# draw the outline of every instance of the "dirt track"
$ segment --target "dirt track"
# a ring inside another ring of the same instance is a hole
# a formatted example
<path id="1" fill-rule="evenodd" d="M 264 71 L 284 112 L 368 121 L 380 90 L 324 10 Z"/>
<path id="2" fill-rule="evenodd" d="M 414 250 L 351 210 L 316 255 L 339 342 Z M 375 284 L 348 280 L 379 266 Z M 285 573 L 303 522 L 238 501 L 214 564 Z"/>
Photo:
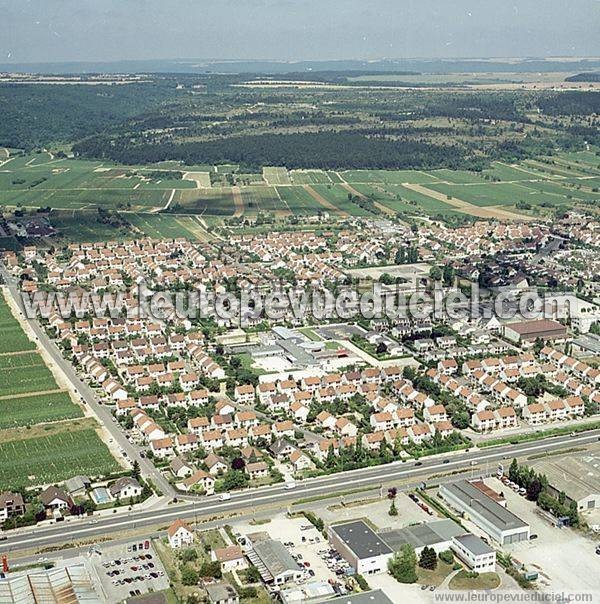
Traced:
<path id="1" fill-rule="evenodd" d="M 325 208 L 334 213 L 340 215 L 344 216 L 344 217 L 349 215 L 345 212 L 338 208 L 323 197 L 309 185 L 303 185 L 303 188 L 321 205 Z"/>
<path id="2" fill-rule="evenodd" d="M 240 217 L 244 215 L 244 204 L 240 188 L 236 186 L 231 188 L 235 207 L 234 217 Z"/>
<path id="3" fill-rule="evenodd" d="M 453 207 L 463 213 L 482 218 L 514 221 L 518 220 L 523 221 L 529 221 L 534 219 L 533 217 L 509 211 L 497 206 L 492 206 L 480 207 L 454 197 L 449 200 L 445 194 L 427 188 L 421 185 L 404 183 L 403 186 L 421 194 L 430 197 Z"/>
<path id="4" fill-rule="evenodd" d="M 350 193 L 355 196 L 361 197 L 362 198 L 366 198 L 366 196 L 355 189 L 351 185 L 347 183 L 342 183 L 342 187 Z M 381 211 L 386 214 L 395 216 L 396 213 L 390 208 L 378 202 L 373 201 L 374 205 Z"/>

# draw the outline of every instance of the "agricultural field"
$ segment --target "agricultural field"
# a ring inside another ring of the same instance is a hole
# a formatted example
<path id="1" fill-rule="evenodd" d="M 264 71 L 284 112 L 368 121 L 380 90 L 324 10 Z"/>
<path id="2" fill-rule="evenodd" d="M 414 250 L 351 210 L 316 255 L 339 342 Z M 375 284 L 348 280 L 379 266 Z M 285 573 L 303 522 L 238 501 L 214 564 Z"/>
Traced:
<path id="1" fill-rule="evenodd" d="M 348 183 L 380 183 L 401 184 L 405 183 L 416 184 L 425 184 L 439 181 L 439 178 L 428 173 L 414 170 L 398 170 L 394 171 L 386 170 L 351 170 L 338 173 L 344 181 Z"/>
<path id="2" fill-rule="evenodd" d="M 0 393 L 4 396 L 57 390 L 58 386 L 52 374 L 44 362 L 39 353 L 32 353 L 25 359 L 21 359 L 22 355 L 0 356 Z M 11 363 L 7 363 L 7 359 L 11 359 Z M 14 360 L 19 358 L 19 362 Z"/>
<path id="3" fill-rule="evenodd" d="M 175 196 L 171 205 L 171 209 L 174 213 L 193 214 L 203 214 L 219 216 L 232 216 L 236 210 L 232 189 L 228 188 L 197 189 L 182 191 L 177 191 Z"/>
<path id="4" fill-rule="evenodd" d="M 82 410 L 71 399 L 68 393 L 63 391 L 50 394 L 31 395 L 16 397 L 0 398 L 0 430 L 38 424 L 79 418 L 83 416 Z"/>
<path id="5" fill-rule="evenodd" d="M 286 185 L 292 184 L 289 174 L 286 168 L 278 167 L 263 167 L 263 177 L 267 184 L 272 185 Z"/>
<path id="6" fill-rule="evenodd" d="M 354 216 L 371 216 L 373 215 L 356 204 L 348 200 L 349 191 L 342 185 L 314 185 L 310 187 L 320 196 L 337 209 L 338 213 Z"/>
<path id="7" fill-rule="evenodd" d="M 10 309 L 2 294 L 0 296 L 0 332 L 3 336 L 0 339 L 0 354 L 18 352 L 22 351 L 35 350 L 35 344 L 26 336 L 18 322 L 12 314 Z"/>
<path id="8" fill-rule="evenodd" d="M 191 240 L 205 239 L 206 232 L 198 221 L 196 216 L 188 216 L 159 213 L 151 214 L 143 214 L 128 214 L 127 219 L 132 225 L 147 236 L 155 238 L 160 238 L 173 239 L 182 237 Z"/>
<path id="9" fill-rule="evenodd" d="M 59 389 L 57 382 L 33 343 L 26 336 L 3 296 L 0 296 L 0 327 L 4 336 L 0 350 L 0 485 L 4 488 L 15 488 L 52 483 L 80 474 L 103 474 L 118 469 L 118 465 L 96 433 L 94 420 L 81 420 L 83 413 L 81 408 L 73 402 L 68 392 Z"/>
<path id="10" fill-rule="evenodd" d="M 246 214 L 255 214 L 259 212 L 265 213 L 267 212 L 279 214 L 288 213 L 287 209 L 278 194 L 278 191 L 276 187 L 255 186 L 241 188 L 241 194 Z"/>
<path id="11" fill-rule="evenodd" d="M 10 206 L 45 207 L 68 209 L 78 209 L 97 206 L 116 209 L 163 207 L 168 200 L 172 190 L 188 189 L 196 187 L 195 182 L 173 178 L 171 173 L 165 170 L 163 179 L 157 169 L 111 166 L 106 166 L 99 162 L 69 159 L 57 159 L 45 154 L 17 156 L 2 164 L 0 174 L 0 205 Z"/>
<path id="12" fill-rule="evenodd" d="M 324 210 L 323 206 L 316 201 L 304 187 L 300 186 L 279 186 L 277 191 L 283 203 L 284 207 L 294 214 L 302 216 L 314 216 L 320 211 Z"/>
<path id="13" fill-rule="evenodd" d="M 332 181 L 326 172 L 317 170 L 296 170 L 290 172 L 291 181 L 295 184 L 331 184 Z"/>
<path id="14" fill-rule="evenodd" d="M 0 437 L 0 484 L 5 488 L 18 488 L 51 484 L 68 479 L 76 475 L 102 476 L 118 470 L 119 466 L 93 428 L 85 427 L 78 427 L 75 420 L 73 427 L 66 431 L 60 431 L 53 434 L 28 437 L 19 438 L 8 440 Z"/>

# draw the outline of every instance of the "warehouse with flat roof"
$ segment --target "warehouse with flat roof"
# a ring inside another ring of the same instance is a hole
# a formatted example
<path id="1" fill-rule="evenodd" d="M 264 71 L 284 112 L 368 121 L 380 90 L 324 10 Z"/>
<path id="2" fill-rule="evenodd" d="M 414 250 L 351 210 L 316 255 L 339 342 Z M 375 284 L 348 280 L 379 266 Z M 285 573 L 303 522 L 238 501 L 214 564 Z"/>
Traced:
<path id="1" fill-rule="evenodd" d="M 500 545 L 504 545 L 529 540 L 530 526 L 507 509 L 495 501 L 468 481 L 463 479 L 455 482 L 439 485 L 439 496 L 456 510 L 472 521 Z"/>
<path id="2" fill-rule="evenodd" d="M 564 456 L 557 456 L 533 462 L 532 465 L 538 473 L 546 475 L 551 493 L 555 496 L 562 492 L 566 494 L 567 504 L 572 501 L 576 502 L 579 511 L 600 509 L 600 454 L 593 452 L 584 452 L 586 453 Z"/>
<path id="3" fill-rule="evenodd" d="M 328 538 L 331 545 L 354 569 L 357 573 L 368 575 L 387 571 L 388 560 L 392 558 L 394 552 L 386 542 L 363 521 L 359 520 L 337 525 L 329 526 L 328 531 Z"/>
<path id="4" fill-rule="evenodd" d="M 399 551 L 404 544 L 409 544 L 414 548 L 416 553 L 419 554 L 425 546 L 433 548 L 438 553 L 450 549 L 453 537 L 461 535 L 465 533 L 465 529 L 451 519 L 445 519 L 428 523 L 410 525 L 400 529 L 383 529 L 377 533 L 394 551 Z"/>

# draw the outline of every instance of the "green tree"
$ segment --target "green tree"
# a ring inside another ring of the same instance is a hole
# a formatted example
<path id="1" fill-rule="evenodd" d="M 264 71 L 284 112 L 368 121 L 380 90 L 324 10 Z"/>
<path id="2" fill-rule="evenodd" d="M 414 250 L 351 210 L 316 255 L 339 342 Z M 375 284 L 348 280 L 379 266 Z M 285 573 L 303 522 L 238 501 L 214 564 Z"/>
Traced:
<path id="1" fill-rule="evenodd" d="M 430 570 L 435 570 L 437 567 L 437 557 L 435 551 L 427 546 L 425 546 L 422 551 L 419 560 L 419 567 Z"/>
<path id="2" fill-rule="evenodd" d="M 198 579 L 199 579 L 197 571 L 188 565 L 186 563 L 181 569 L 181 580 L 184 586 L 193 586 L 198 584 Z"/>
<path id="3" fill-rule="evenodd" d="M 417 580 L 417 575 L 416 568 L 417 558 L 413 547 L 408 544 L 404 544 L 401 548 L 388 563 L 388 569 L 391 575 L 400 583 L 415 583 Z"/>
<path id="4" fill-rule="evenodd" d="M 398 511 L 395 502 L 395 500 L 392 500 L 390 506 L 388 513 L 391 516 L 396 516 L 398 515 Z"/>

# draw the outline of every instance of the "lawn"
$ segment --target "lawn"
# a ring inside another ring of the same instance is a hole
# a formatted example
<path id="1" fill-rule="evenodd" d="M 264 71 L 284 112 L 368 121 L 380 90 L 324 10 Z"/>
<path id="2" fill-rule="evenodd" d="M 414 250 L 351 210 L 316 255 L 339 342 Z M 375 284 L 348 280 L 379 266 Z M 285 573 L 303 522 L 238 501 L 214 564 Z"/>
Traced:
<path id="1" fill-rule="evenodd" d="M 0 438 L 0 483 L 3 488 L 17 488 L 49 484 L 62 481 L 79 474 L 88 475 L 92 477 L 102 476 L 118 470 L 119 466 L 93 428 L 83 428 L 39 437 L 6 441 Z"/>
<path id="2" fill-rule="evenodd" d="M 417 569 L 418 583 L 422 585 L 430 585 L 439 586 L 450 573 L 452 572 L 453 566 L 452 564 L 447 564 L 438 559 L 436 570 L 427 570 L 418 566 Z"/>
<path id="3" fill-rule="evenodd" d="M 471 578 L 469 572 L 462 570 L 450 580 L 449 587 L 452 590 L 468 591 L 475 590 L 488 590 L 497 588 L 501 582 L 500 578 L 497 573 L 482 573 L 475 577 Z"/>
<path id="4" fill-rule="evenodd" d="M 0 399 L 0 430 L 10 428 L 20 427 L 35 424 L 78 418 L 83 416 L 81 409 L 73 403 L 67 392 L 57 392 L 53 394 L 44 394 L 4 399 Z"/>

